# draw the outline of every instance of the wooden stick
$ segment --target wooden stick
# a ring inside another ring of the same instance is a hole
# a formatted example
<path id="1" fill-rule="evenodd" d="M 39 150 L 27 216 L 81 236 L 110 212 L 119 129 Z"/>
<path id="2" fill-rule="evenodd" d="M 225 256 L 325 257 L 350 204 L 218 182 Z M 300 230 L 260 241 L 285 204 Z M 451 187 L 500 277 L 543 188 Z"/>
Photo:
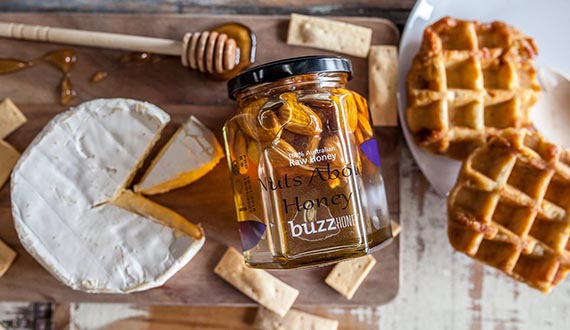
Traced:
<path id="1" fill-rule="evenodd" d="M 103 48 L 108 48 L 131 51 L 149 52 L 157 54 L 181 56 L 183 52 L 183 46 L 181 42 L 173 40 L 157 38 L 89 31 L 50 27 L 46 26 L 20 24 L 16 23 L 0 22 L 0 37 L 25 40 L 58 43 Z"/>

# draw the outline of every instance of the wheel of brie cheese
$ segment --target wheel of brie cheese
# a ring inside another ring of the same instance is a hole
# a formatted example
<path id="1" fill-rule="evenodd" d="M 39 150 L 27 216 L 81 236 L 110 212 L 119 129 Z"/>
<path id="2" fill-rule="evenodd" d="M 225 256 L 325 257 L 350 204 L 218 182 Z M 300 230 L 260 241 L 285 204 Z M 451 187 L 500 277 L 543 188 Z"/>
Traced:
<path id="1" fill-rule="evenodd" d="M 57 278 L 73 289 L 99 293 L 125 293 L 144 290 L 160 286 L 190 261 L 203 245 L 205 239 L 201 228 L 186 221 L 181 216 L 138 195 L 125 190 L 170 119 L 168 114 L 152 104 L 126 99 L 101 99 L 88 102 L 59 115 L 48 124 L 23 154 L 13 172 L 11 193 L 13 217 L 20 240 L 30 254 Z"/>

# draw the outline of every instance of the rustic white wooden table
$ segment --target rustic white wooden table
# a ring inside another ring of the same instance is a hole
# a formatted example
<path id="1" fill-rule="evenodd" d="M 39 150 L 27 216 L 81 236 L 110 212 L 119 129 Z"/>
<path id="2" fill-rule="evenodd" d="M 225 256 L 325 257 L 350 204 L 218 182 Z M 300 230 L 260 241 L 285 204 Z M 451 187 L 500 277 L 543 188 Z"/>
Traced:
<path id="1" fill-rule="evenodd" d="M 472 261 L 463 255 L 453 252 L 446 238 L 446 200 L 436 194 L 419 170 L 406 148 L 403 149 L 401 174 L 401 219 L 403 230 L 401 237 L 402 255 L 402 277 L 399 294 L 393 302 L 379 307 L 371 306 L 356 308 L 313 308 L 305 310 L 322 315 L 339 319 L 341 329 L 465 330 L 557 330 L 570 329 L 570 279 L 563 283 L 548 296 L 515 282 L 494 270 Z M 0 322 L 15 329 L 247 329 L 255 313 L 255 308 L 146 307 L 121 305 L 79 304 L 43 304 L 0 302 Z M 162 12 L 285 13 L 292 11 L 319 14 L 371 15 L 389 17 L 402 26 L 414 0 L 376 0 L 336 1 L 316 0 L 251 0 L 247 1 L 221 0 L 214 1 L 188 0 L 106 1 L 64 1 L 0 0 L 0 11 L 45 10 L 158 11 Z"/>

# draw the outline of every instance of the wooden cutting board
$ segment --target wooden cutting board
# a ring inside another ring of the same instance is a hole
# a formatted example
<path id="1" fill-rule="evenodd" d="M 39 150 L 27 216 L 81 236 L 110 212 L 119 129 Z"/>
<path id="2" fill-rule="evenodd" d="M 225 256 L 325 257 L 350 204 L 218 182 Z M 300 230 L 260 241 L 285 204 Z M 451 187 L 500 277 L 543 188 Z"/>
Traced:
<path id="1" fill-rule="evenodd" d="M 190 186 L 157 197 L 153 199 L 175 210 L 194 222 L 201 223 L 205 229 L 207 241 L 203 249 L 189 264 L 162 287 L 144 292 L 126 295 L 97 295 L 74 291 L 61 284 L 37 263 L 20 244 L 13 226 L 10 207 L 9 184 L 0 190 L 0 237 L 18 252 L 19 256 L 13 267 L 0 281 L 0 301 L 10 300 L 76 302 L 120 302 L 140 304 L 239 305 L 252 305 L 252 301 L 233 288 L 212 272 L 227 246 L 240 247 L 227 165 L 223 162 L 208 175 Z M 221 137 L 221 127 L 236 106 L 227 97 L 225 83 L 212 80 L 196 72 L 187 71 L 181 67 L 178 58 L 163 56 L 159 62 L 136 65 L 118 65 L 118 58 L 125 53 L 116 51 L 64 46 L 77 51 L 78 63 L 70 75 L 78 93 L 76 103 L 96 98 L 123 97 L 145 100 L 157 104 L 171 114 L 173 119 L 163 136 L 167 137 L 191 114 L 195 115 Z M 288 17 L 275 16 L 104 15 L 74 14 L 0 14 L 0 20 L 179 39 L 188 31 L 201 31 L 226 22 L 237 21 L 250 26 L 257 36 L 258 44 L 257 64 L 282 58 L 315 54 L 330 54 L 325 51 L 285 45 Z M 379 262 L 350 302 L 327 286 L 323 281 L 330 267 L 271 272 L 276 276 L 301 291 L 297 304 L 344 305 L 381 305 L 395 297 L 399 283 L 399 239 L 375 254 Z M 0 76 L 0 98 L 9 97 L 21 108 L 30 121 L 6 140 L 22 152 L 48 121 L 66 108 L 58 104 L 57 87 L 62 75 L 50 66 L 39 66 L 22 72 Z M 399 179 L 400 133 L 398 128 L 376 128 L 379 140 L 390 208 L 393 217 L 397 220 L 399 213 Z M 32 59 L 63 46 L 10 40 L 0 40 L 0 58 Z M 339 18 L 345 21 L 367 26 L 373 29 L 373 44 L 397 44 L 399 33 L 393 24 L 386 20 L 370 18 Z M 349 87 L 363 94 L 368 95 L 367 60 L 349 57 L 353 61 L 355 73 Z M 89 82 L 90 75 L 98 71 L 106 71 L 110 76 L 102 82 L 95 84 Z M 164 137 L 158 146 L 167 142 Z"/>

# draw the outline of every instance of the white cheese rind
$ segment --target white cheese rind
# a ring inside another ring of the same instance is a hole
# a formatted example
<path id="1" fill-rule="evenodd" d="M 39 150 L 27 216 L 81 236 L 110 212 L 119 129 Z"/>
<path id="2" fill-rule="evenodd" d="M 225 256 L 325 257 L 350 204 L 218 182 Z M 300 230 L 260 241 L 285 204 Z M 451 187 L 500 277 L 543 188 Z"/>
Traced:
<path id="1" fill-rule="evenodd" d="M 189 184 L 198 179 L 207 172 L 195 177 L 186 179 L 182 177 L 186 174 L 207 167 L 213 168 L 223 156 L 223 151 L 215 135 L 194 116 L 191 116 L 176 133 L 162 151 L 152 163 L 149 170 L 144 176 L 139 184 L 135 187 L 135 191 L 145 193 L 153 193 L 153 190 L 159 190 L 159 192 L 165 192 L 160 189 L 161 185 L 169 186 L 166 191 L 180 187 Z"/>
<path id="2" fill-rule="evenodd" d="M 151 104 L 121 98 L 88 102 L 59 115 L 50 122 L 22 155 L 12 174 L 12 211 L 16 229 L 23 245 L 30 254 L 57 278 L 73 289 L 99 293 L 124 293 L 144 290 L 162 285 L 194 256 L 204 243 L 204 239 L 197 241 L 154 220 L 131 213 L 108 203 L 128 184 L 137 168 L 158 138 L 159 134 L 169 120 L 168 114 Z"/>

